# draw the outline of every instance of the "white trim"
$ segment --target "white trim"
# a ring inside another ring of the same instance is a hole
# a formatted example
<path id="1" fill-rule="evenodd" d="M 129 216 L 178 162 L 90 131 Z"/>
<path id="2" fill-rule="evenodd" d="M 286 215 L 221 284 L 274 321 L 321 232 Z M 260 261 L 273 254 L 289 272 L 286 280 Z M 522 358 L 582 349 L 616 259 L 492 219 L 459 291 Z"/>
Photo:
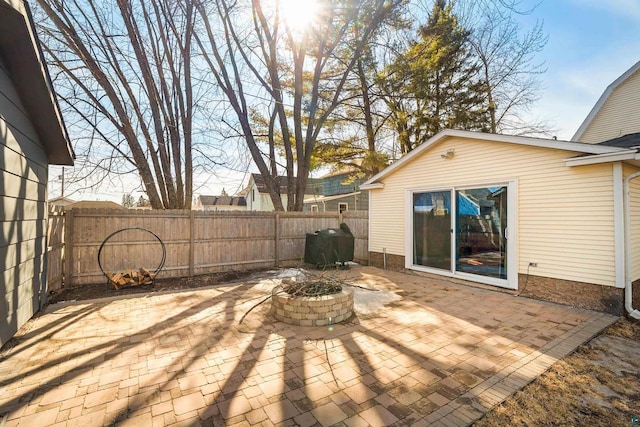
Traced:
<path id="1" fill-rule="evenodd" d="M 450 192 L 451 214 L 450 233 L 450 272 L 455 276 L 459 274 L 456 269 L 457 240 L 456 236 L 458 228 L 458 218 L 456 214 L 458 210 L 458 199 L 456 195 L 457 190 L 461 187 L 453 187 L 449 190 Z"/>
<path id="2" fill-rule="evenodd" d="M 566 166 L 570 167 L 614 162 L 629 160 L 636 160 L 637 155 L 637 151 L 632 149 L 624 152 L 616 153 L 609 153 L 586 156 L 575 157 L 564 160 Z"/>
<path id="3" fill-rule="evenodd" d="M 613 197 L 614 219 L 614 226 L 615 280 L 615 287 L 620 288 L 625 288 L 625 219 L 624 214 L 625 210 L 624 205 L 624 180 L 622 163 L 617 162 L 613 164 Z"/>
<path id="4" fill-rule="evenodd" d="M 371 199 L 371 192 L 367 192 L 368 202 L 368 207 L 369 205 L 368 213 L 367 218 L 368 216 L 367 227 L 367 236 L 372 236 L 371 231 L 372 218 Z M 367 239 L 367 248 L 368 252 L 367 256 L 368 264 L 371 264 L 371 255 L 370 257 L 371 249 L 371 238 L 369 237 Z"/>
<path id="5" fill-rule="evenodd" d="M 503 143 L 569 151 L 580 153 L 593 154 L 626 153 L 630 150 L 626 148 L 614 147 L 603 145 L 568 141 L 496 134 L 447 129 L 437 134 L 400 159 L 372 177 L 360 186 L 361 189 L 376 189 L 383 188 L 383 183 L 376 182 L 416 158 L 423 153 L 448 138 L 453 137 L 491 142 Z"/>
<path id="6" fill-rule="evenodd" d="M 409 189 L 405 189 L 405 240 L 405 269 L 411 269 L 413 265 L 413 238 L 414 240 L 413 231 L 414 226 L 413 223 L 413 194 L 414 190 Z"/>
<path id="7" fill-rule="evenodd" d="M 384 184 L 382 183 L 373 183 L 369 184 L 364 184 L 360 185 L 360 189 L 363 190 L 367 190 L 382 189 L 384 188 Z"/>
<path id="8" fill-rule="evenodd" d="M 607 87 L 587 116 L 571 139 L 573 141 L 579 140 L 609 97 L 615 89 L 623 83 L 637 71 L 640 70 L 640 60 L 630 68 Z"/>
<path id="9" fill-rule="evenodd" d="M 640 172 L 635 172 L 624 178 L 623 186 L 624 198 L 624 229 L 625 240 L 624 244 L 625 254 L 624 260 L 625 264 L 625 280 L 624 301 L 625 309 L 629 315 L 635 319 L 640 319 L 640 311 L 633 308 L 633 282 L 631 266 L 632 255 L 630 237 L 631 222 L 630 218 L 631 214 L 631 203 L 630 199 L 631 195 L 631 191 L 630 184 L 631 180 L 636 179 L 640 176 Z"/>
<path id="10" fill-rule="evenodd" d="M 510 289 L 518 289 L 519 285 L 519 232 L 518 228 L 519 208 L 518 179 L 516 178 L 509 181 L 507 185 L 507 228 L 505 232 L 507 236 L 507 281 Z"/>
<path id="11" fill-rule="evenodd" d="M 329 196 L 316 196 L 308 198 L 303 200 L 303 203 L 309 203 L 324 202 L 333 200 L 337 200 L 342 198 L 355 196 L 361 194 L 361 193 L 362 192 L 358 191 L 356 192 L 348 193 Z"/>

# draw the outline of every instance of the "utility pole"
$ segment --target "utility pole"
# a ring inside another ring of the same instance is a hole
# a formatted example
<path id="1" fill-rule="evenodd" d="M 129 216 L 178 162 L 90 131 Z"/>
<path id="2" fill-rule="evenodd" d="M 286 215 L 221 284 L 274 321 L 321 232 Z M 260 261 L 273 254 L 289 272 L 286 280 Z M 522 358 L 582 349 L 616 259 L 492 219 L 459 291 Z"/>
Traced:
<path id="1" fill-rule="evenodd" d="M 59 175 L 59 179 L 61 179 L 61 197 L 64 197 L 64 178 L 65 180 L 64 171 L 64 165 L 62 168 L 62 173 L 63 174 Z"/>

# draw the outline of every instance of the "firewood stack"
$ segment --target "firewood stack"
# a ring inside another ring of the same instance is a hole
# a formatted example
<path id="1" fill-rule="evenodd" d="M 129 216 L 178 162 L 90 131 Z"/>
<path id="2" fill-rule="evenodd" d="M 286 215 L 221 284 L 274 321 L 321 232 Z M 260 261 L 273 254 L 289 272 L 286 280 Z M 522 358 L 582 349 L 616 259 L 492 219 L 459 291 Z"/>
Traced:
<path id="1" fill-rule="evenodd" d="M 106 274 L 109 280 L 109 283 L 117 290 L 123 287 L 151 284 L 155 278 L 155 274 L 150 272 L 144 268 L 140 268 L 139 271 L 130 270 L 123 272 L 112 273 L 108 272 Z"/>

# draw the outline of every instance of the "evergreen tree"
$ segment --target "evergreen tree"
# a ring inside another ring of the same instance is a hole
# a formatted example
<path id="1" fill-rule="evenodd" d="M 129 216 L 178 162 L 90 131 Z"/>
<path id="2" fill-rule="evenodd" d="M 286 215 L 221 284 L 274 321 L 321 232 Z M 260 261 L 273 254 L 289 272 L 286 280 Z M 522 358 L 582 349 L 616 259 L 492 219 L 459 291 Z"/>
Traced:
<path id="1" fill-rule="evenodd" d="M 391 64 L 380 78 L 386 104 L 390 110 L 391 122 L 397 133 L 401 151 L 407 153 L 440 131 L 447 128 L 487 131 L 489 127 L 489 118 L 484 98 L 484 83 L 479 75 L 479 69 L 469 45 L 470 32 L 461 26 L 450 5 L 444 0 L 437 0 L 424 26 L 420 27 L 417 40 Z"/>

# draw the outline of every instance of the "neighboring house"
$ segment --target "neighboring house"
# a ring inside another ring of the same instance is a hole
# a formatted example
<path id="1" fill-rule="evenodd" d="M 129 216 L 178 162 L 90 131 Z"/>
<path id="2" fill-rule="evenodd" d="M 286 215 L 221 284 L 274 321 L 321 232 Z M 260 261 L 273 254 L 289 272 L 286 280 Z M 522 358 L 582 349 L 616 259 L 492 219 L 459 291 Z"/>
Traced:
<path id="1" fill-rule="evenodd" d="M 366 180 L 359 178 L 353 178 L 353 175 L 356 171 L 352 168 L 348 168 L 332 172 L 321 177 L 322 191 L 318 194 L 304 199 L 304 211 L 335 212 L 339 213 L 352 210 L 368 210 L 368 196 L 366 191 L 360 190 L 360 184 Z"/>
<path id="2" fill-rule="evenodd" d="M 246 198 L 243 196 L 232 196 L 224 195 L 218 196 L 202 195 L 197 197 L 196 202 L 193 208 L 194 210 L 209 211 L 245 211 L 247 208 Z"/>
<path id="3" fill-rule="evenodd" d="M 620 137 L 628 134 L 640 132 L 640 60 L 612 83 L 608 86 L 575 134 L 571 140 L 589 143 L 595 143 Z"/>
<path id="4" fill-rule="evenodd" d="M 247 188 L 242 192 L 246 192 L 246 200 L 247 210 L 252 211 L 273 211 L 274 207 L 271 198 L 261 174 L 255 173 L 251 175 Z M 307 187 L 305 193 L 305 199 L 312 195 L 321 193 L 321 180 L 312 178 L 308 178 Z M 286 209 L 288 200 L 287 191 L 287 176 L 277 176 L 276 181 L 280 188 L 281 199 L 284 207 Z"/>
<path id="5" fill-rule="evenodd" d="M 640 278 L 640 179 L 629 180 L 640 170 L 640 135 L 593 144 L 450 130 L 439 133 L 417 148 L 361 185 L 370 192 L 369 219 L 369 248 L 371 264 L 409 269 L 511 289 L 528 296 L 622 315 L 626 289 Z M 640 289 L 637 282 L 633 288 L 639 297 Z"/>
<path id="6" fill-rule="evenodd" d="M 73 165 L 73 152 L 51 86 L 50 80 L 26 2 L 15 0 L 0 0 L 0 151 L 0 173 L 1 177 L 0 196 L 0 345 L 4 345 L 26 321 L 30 319 L 46 302 L 47 290 L 46 273 L 47 229 L 47 177 L 49 164 Z"/>
<path id="7" fill-rule="evenodd" d="M 62 208 L 77 201 L 70 199 L 66 197 L 61 196 L 53 199 L 49 199 L 48 202 L 49 211 L 51 211 L 57 208 Z"/>

